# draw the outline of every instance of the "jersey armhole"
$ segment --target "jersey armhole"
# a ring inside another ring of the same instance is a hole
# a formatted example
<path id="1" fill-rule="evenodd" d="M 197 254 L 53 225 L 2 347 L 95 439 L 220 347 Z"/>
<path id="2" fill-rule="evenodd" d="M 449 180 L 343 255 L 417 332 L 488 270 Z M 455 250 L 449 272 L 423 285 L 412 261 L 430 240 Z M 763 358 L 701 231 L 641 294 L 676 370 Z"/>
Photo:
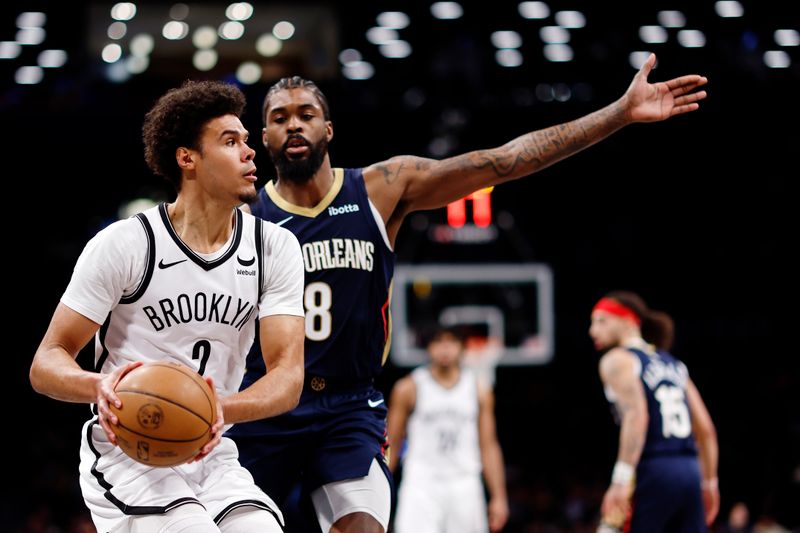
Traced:
<path id="1" fill-rule="evenodd" d="M 136 302 L 144 293 L 149 285 L 154 271 L 155 263 L 155 240 L 152 228 L 144 213 L 140 213 L 135 216 L 142 225 L 146 236 L 147 244 L 147 253 L 144 272 L 139 284 L 132 293 L 126 296 L 124 294 L 120 299 L 120 304 L 128 304 Z"/>
<path id="2" fill-rule="evenodd" d="M 385 225 L 381 216 L 378 210 L 370 199 L 368 198 L 369 206 L 383 240 L 384 244 L 386 245 L 387 249 L 393 252 L 394 251 L 389 241 L 388 236 Z"/>

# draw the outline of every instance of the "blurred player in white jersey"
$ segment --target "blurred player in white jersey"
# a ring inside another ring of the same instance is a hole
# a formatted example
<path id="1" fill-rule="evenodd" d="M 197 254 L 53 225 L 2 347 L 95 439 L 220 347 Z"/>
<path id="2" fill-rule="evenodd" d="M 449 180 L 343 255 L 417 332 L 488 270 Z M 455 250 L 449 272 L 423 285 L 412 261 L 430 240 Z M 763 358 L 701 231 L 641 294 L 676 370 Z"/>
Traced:
<path id="1" fill-rule="evenodd" d="M 388 421 L 388 434 L 391 448 L 390 469 L 397 470 L 402 442 L 407 439 L 407 450 L 403 459 L 403 469 L 394 524 L 396 533 L 473 533 L 502 530 L 509 513 L 505 482 L 503 454 L 496 436 L 493 392 L 479 382 L 474 372 L 461 364 L 465 342 L 456 328 L 443 328 L 436 331 L 426 344 L 430 359 L 429 364 L 416 369 L 396 383 L 390 398 Z M 490 495 L 487 509 L 483 479 Z"/>

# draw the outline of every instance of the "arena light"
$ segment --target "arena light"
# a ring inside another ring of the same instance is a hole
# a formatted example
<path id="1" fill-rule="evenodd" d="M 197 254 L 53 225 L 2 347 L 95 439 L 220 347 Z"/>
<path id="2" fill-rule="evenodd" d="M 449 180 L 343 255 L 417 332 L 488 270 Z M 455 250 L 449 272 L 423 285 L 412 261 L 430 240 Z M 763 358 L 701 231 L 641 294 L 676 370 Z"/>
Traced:
<path id="1" fill-rule="evenodd" d="M 545 26 L 540 29 L 539 34 L 540 38 L 544 43 L 553 44 L 564 44 L 570 42 L 570 34 L 568 30 L 559 26 Z"/>
<path id="2" fill-rule="evenodd" d="M 189 6 L 184 3 L 175 3 L 170 9 L 169 13 L 169 17 L 173 20 L 185 20 L 189 16 L 190 10 Z"/>
<path id="3" fill-rule="evenodd" d="M 656 25 L 648 25 L 644 26 L 641 26 L 639 30 L 639 36 L 642 41 L 649 44 L 654 44 L 665 43 L 668 39 L 668 33 L 662 26 Z"/>
<path id="4" fill-rule="evenodd" d="M 20 54 L 22 49 L 19 43 L 12 41 L 0 41 L 0 59 L 13 59 L 17 58 Z"/>
<path id="5" fill-rule="evenodd" d="M 272 34 L 268 33 L 269 34 L 264 34 L 259 37 L 256 42 L 256 49 L 259 54 L 265 57 L 274 57 L 282 50 L 283 42 Z"/>
<path id="6" fill-rule="evenodd" d="M 17 17 L 16 22 L 18 28 L 42 28 L 45 24 L 47 18 L 45 13 L 41 12 L 23 12 Z"/>
<path id="7" fill-rule="evenodd" d="M 244 25 L 240 22 L 236 21 L 228 21 L 220 25 L 218 32 L 219 36 L 227 40 L 238 40 L 244 35 L 245 29 Z"/>
<path id="8" fill-rule="evenodd" d="M 694 29 L 685 29 L 678 32 L 677 39 L 681 45 L 687 48 L 695 48 L 704 47 L 706 43 L 706 37 L 702 31 Z"/>
<path id="9" fill-rule="evenodd" d="M 32 85 L 40 83 L 43 79 L 44 73 L 42 68 L 37 66 L 22 66 L 15 73 L 15 82 L 21 85 Z"/>
<path id="10" fill-rule="evenodd" d="M 545 2 L 537 1 L 526 1 L 520 3 L 518 7 L 518 12 L 523 18 L 530 19 L 546 19 L 550 14 L 550 10 L 548 6 Z"/>
<path id="11" fill-rule="evenodd" d="M 109 25 L 107 31 L 107 35 L 110 39 L 117 40 L 122 39 L 126 35 L 127 31 L 127 25 L 123 22 L 119 21 L 115 21 Z"/>
<path id="12" fill-rule="evenodd" d="M 788 68 L 791 64 L 791 58 L 784 50 L 773 50 L 764 52 L 763 58 L 765 65 L 770 68 Z"/>
<path id="13" fill-rule="evenodd" d="M 111 9 L 111 17 L 115 20 L 122 21 L 126 21 L 132 19 L 136 15 L 137 9 L 135 4 L 127 2 L 122 2 L 114 5 Z"/>
<path id="14" fill-rule="evenodd" d="M 513 68 L 521 66 L 523 62 L 523 56 L 517 49 L 500 49 L 495 54 L 496 62 L 500 65 L 507 68 Z"/>
<path id="15" fill-rule="evenodd" d="M 410 21 L 409 17 L 406 13 L 398 11 L 389 11 L 387 12 L 383 12 L 377 15 L 376 19 L 378 26 L 394 29 L 401 29 L 405 28 L 409 25 Z"/>
<path id="16" fill-rule="evenodd" d="M 252 61 L 248 61 L 243 63 L 236 69 L 236 78 L 242 83 L 246 85 L 251 85 L 259 81 L 262 76 L 262 67 L 257 63 Z"/>
<path id="17" fill-rule="evenodd" d="M 287 21 L 279 21 L 273 28 L 273 34 L 279 39 L 284 40 L 288 40 L 294 35 L 295 31 L 295 26 L 291 22 Z"/>
<path id="18" fill-rule="evenodd" d="M 686 22 L 686 17 L 681 11 L 675 10 L 663 10 L 658 13 L 657 17 L 658 23 L 667 28 L 681 28 L 685 26 Z"/>
<path id="19" fill-rule="evenodd" d="M 192 41 L 195 47 L 199 49 L 208 49 L 214 47 L 218 41 L 218 36 L 217 32 L 213 27 L 206 25 L 197 28 L 194 32 L 192 37 Z"/>
<path id="20" fill-rule="evenodd" d="M 218 59 L 218 55 L 216 51 L 212 49 L 203 49 L 195 52 L 193 56 L 193 64 L 196 69 L 202 71 L 210 71 L 217 63 Z"/>
<path id="21" fill-rule="evenodd" d="M 522 39 L 519 33 L 515 31 L 496 31 L 492 33 L 490 38 L 493 45 L 499 49 L 512 49 L 519 48 L 522 44 Z"/>
<path id="22" fill-rule="evenodd" d="M 124 60 L 125 67 L 129 73 L 134 75 L 142 73 L 146 71 L 149 66 L 149 57 L 141 57 L 130 55 Z"/>
<path id="23" fill-rule="evenodd" d="M 149 55 L 152 51 L 154 47 L 154 41 L 153 37 L 146 33 L 142 33 L 132 37 L 130 44 L 130 53 L 138 57 L 144 57 Z"/>
<path id="24" fill-rule="evenodd" d="M 412 51 L 411 45 L 407 42 L 403 40 L 398 40 L 385 43 L 379 46 L 379 50 L 382 55 L 387 58 L 404 58 L 409 56 Z"/>
<path id="25" fill-rule="evenodd" d="M 390 42 L 399 40 L 399 35 L 397 31 L 393 29 L 377 26 L 369 29 L 366 34 L 367 40 L 373 44 L 378 45 L 384 44 Z"/>
<path id="26" fill-rule="evenodd" d="M 44 29 L 37 27 L 30 27 L 28 28 L 23 28 L 18 31 L 15 38 L 16 42 L 22 45 L 39 45 L 45 40 L 46 34 Z"/>
<path id="27" fill-rule="evenodd" d="M 544 46 L 543 54 L 548 61 L 555 62 L 569 62 L 575 57 L 572 48 L 567 44 L 548 44 Z"/>
<path id="28" fill-rule="evenodd" d="M 163 26 L 162 31 L 163 37 L 169 40 L 180 40 L 186 37 L 189 32 L 189 27 L 187 23 L 180 21 L 173 20 L 168 22 Z"/>
<path id="29" fill-rule="evenodd" d="M 442 20 L 452 20 L 457 19 L 463 16 L 463 8 L 458 2 L 436 2 L 431 5 L 431 14 L 436 18 Z"/>
<path id="30" fill-rule="evenodd" d="M 352 80 L 364 80 L 372 78 L 374 74 L 374 67 L 369 63 L 365 61 L 356 61 L 343 66 L 342 72 L 345 77 Z"/>
<path id="31" fill-rule="evenodd" d="M 571 29 L 576 29 L 585 27 L 586 23 L 586 17 L 582 12 L 574 10 L 567 10 L 556 12 L 554 16 L 555 21 L 560 27 Z"/>
<path id="32" fill-rule="evenodd" d="M 742 17 L 744 13 L 744 9 L 741 3 L 735 0 L 715 1 L 715 10 L 718 16 L 725 18 L 735 18 Z"/>
<path id="33" fill-rule="evenodd" d="M 639 70 L 648 58 L 652 52 L 648 51 L 634 51 L 629 54 L 629 63 L 634 69 Z M 656 64 L 654 68 L 658 67 L 656 62 Z"/>
<path id="34" fill-rule="evenodd" d="M 341 63 L 344 65 L 363 60 L 362 55 L 357 49 L 348 48 L 340 52 L 338 58 Z"/>
<path id="35" fill-rule="evenodd" d="M 241 21 L 248 20 L 253 15 L 254 9 L 252 5 L 247 2 L 237 2 L 229 5 L 226 9 L 226 17 L 233 21 Z"/>
<path id="36" fill-rule="evenodd" d="M 43 50 L 38 56 L 37 62 L 40 67 L 45 68 L 58 68 L 64 65 L 67 60 L 67 54 L 65 50 L 53 49 L 51 50 Z"/>
<path id="37" fill-rule="evenodd" d="M 800 34 L 797 30 L 791 29 L 779 29 L 774 32 L 774 39 L 777 45 L 787 47 L 791 47 L 800 46 Z"/>
<path id="38" fill-rule="evenodd" d="M 105 46 L 102 51 L 101 56 L 103 60 L 107 63 L 112 63 L 116 62 L 121 58 L 122 52 L 120 45 L 115 43 L 112 43 Z"/>

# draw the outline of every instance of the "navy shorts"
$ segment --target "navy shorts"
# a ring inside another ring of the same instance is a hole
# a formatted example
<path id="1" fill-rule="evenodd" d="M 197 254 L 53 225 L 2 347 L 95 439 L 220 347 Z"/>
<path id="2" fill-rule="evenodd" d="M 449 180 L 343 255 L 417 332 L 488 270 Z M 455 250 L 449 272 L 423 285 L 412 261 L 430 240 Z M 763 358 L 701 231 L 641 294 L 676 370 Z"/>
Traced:
<path id="1" fill-rule="evenodd" d="M 705 525 L 701 489 L 701 479 L 698 460 L 693 456 L 661 456 L 641 460 L 637 468 L 636 477 L 636 485 L 633 497 L 633 508 L 629 532 L 634 533 L 704 533 L 708 530 Z"/>
<path id="2" fill-rule="evenodd" d="M 239 449 L 241 464 L 251 472 L 257 484 L 280 505 L 298 482 L 302 483 L 303 493 L 308 494 L 326 483 L 367 476 L 373 458 L 382 459 L 386 446 L 386 422 L 387 410 L 382 393 L 370 384 L 349 390 L 316 392 L 307 388 L 303 391 L 298 407 L 288 413 L 252 424 L 235 425 L 226 435 L 235 441 Z"/>

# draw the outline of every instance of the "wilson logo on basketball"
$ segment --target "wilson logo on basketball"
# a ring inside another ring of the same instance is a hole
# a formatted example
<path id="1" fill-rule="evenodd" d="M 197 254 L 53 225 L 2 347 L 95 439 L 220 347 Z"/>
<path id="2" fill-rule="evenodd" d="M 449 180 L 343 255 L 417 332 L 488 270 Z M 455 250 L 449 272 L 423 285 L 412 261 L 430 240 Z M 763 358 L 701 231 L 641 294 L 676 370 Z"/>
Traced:
<path id="1" fill-rule="evenodd" d="M 137 418 L 140 426 L 149 429 L 155 429 L 159 427 L 163 421 L 164 415 L 160 406 L 151 403 L 151 404 L 142 405 L 138 411 Z"/>

